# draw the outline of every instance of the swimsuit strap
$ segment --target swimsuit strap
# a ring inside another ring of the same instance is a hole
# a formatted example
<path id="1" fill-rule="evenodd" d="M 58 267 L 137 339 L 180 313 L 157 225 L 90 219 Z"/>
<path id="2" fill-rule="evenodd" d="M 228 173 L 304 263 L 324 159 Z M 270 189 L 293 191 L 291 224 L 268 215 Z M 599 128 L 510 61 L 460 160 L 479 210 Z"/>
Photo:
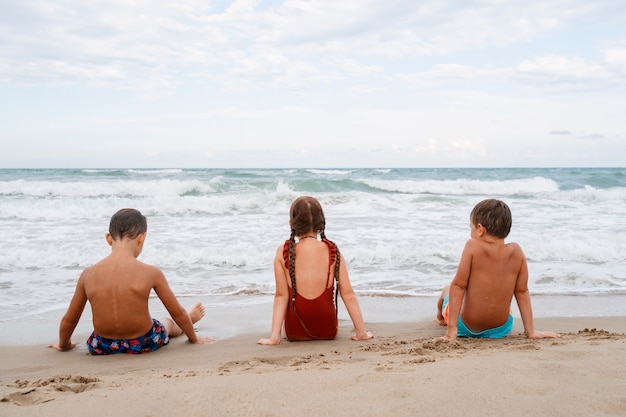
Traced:
<path id="1" fill-rule="evenodd" d="M 334 275 L 335 283 L 335 292 L 334 297 L 336 314 L 338 315 L 338 302 L 339 280 L 340 262 L 340 258 L 338 255 L 338 250 L 335 244 L 327 239 L 321 240 L 328 245 L 330 252 L 329 268 L 328 277 L 328 281 L 330 278 L 330 267 L 334 261 L 335 263 Z M 327 280 L 326 288 L 328 288 L 328 282 Z"/>
<path id="2" fill-rule="evenodd" d="M 289 270 L 289 246 L 290 240 L 286 240 L 283 246 L 283 258 L 285 267 Z"/>
<path id="3" fill-rule="evenodd" d="M 337 250 L 335 245 L 331 242 L 325 239 L 321 240 L 328 246 L 330 254 L 329 259 L 327 278 L 326 287 L 327 289 L 329 284 L 331 276 L 331 266 L 335 261 L 337 258 Z M 334 278 L 338 280 L 338 276 L 334 276 L 336 277 Z"/>

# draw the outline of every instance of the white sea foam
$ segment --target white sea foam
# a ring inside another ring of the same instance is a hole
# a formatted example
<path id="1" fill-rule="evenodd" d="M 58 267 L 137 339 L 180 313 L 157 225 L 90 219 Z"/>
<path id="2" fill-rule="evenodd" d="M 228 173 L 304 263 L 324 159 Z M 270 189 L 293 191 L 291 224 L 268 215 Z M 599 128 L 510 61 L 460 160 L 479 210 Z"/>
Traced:
<path id="1" fill-rule="evenodd" d="M 348 175 L 352 173 L 354 171 L 350 170 L 346 170 L 328 169 L 307 169 L 307 172 L 309 172 L 313 174 L 330 175 L 330 176 L 337 175 Z"/>
<path id="2" fill-rule="evenodd" d="M 230 295 L 271 294 L 273 290 L 272 259 L 279 244 L 289 237 L 288 210 L 293 199 L 302 194 L 315 195 L 323 204 L 327 219 L 326 235 L 338 244 L 346 259 L 356 292 L 380 297 L 434 295 L 453 277 L 464 242 L 469 238 L 469 214 L 474 204 L 486 197 L 501 197 L 512 207 L 514 224 L 509 240 L 521 243 L 529 261 L 531 291 L 544 294 L 626 294 L 626 222 L 626 186 L 616 183 L 612 172 L 587 184 L 560 171 L 545 170 L 523 171 L 404 171 L 386 170 L 265 170 L 254 171 L 170 170 L 107 170 L 57 171 L 49 173 L 0 173 L 0 314 L 25 313 L 40 303 L 56 305 L 69 299 L 80 271 L 109 253 L 104 237 L 111 214 L 121 207 L 138 207 L 148 218 L 148 237 L 141 260 L 161 266 L 178 295 Z M 589 177 L 596 172 L 583 171 Z"/>
<path id="3" fill-rule="evenodd" d="M 439 180 L 434 179 L 424 180 L 371 180 L 367 179 L 363 180 L 364 183 L 373 188 L 385 191 L 418 194 L 457 195 L 471 195 L 488 194 L 506 196 L 504 195 L 550 193 L 558 191 L 558 185 L 554 180 L 538 177 L 526 179 L 497 181 L 488 181 L 473 179 Z"/>

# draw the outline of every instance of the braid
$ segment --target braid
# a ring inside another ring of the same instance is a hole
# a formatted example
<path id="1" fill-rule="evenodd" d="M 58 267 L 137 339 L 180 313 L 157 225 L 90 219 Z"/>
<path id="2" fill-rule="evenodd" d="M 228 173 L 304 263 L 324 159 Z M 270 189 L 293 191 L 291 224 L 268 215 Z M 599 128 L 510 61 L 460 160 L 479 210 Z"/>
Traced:
<path id="1" fill-rule="evenodd" d="M 327 241 L 329 242 L 335 247 L 336 251 L 336 261 L 334 271 L 334 277 L 336 281 L 337 285 L 338 288 L 339 284 L 339 276 L 341 255 L 338 246 L 333 242 L 327 239 L 323 230 L 320 231 L 320 236 L 322 240 L 323 241 Z"/>
<path id="2" fill-rule="evenodd" d="M 289 242 L 290 240 L 288 249 L 289 255 L 289 273 L 291 281 L 292 291 L 292 301 L 295 307 L 296 291 L 295 266 L 295 236 L 296 232 L 292 228 Z"/>

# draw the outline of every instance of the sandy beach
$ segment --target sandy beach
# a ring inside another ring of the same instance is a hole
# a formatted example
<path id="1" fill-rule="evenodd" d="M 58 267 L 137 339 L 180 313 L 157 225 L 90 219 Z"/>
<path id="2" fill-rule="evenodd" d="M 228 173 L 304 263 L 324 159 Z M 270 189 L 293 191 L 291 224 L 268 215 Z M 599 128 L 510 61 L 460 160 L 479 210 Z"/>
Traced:
<path id="1" fill-rule="evenodd" d="M 529 340 L 522 333 L 521 321 L 517 319 L 513 333 L 508 338 L 497 340 L 479 340 L 461 339 L 456 342 L 433 341 L 443 330 L 431 320 L 409 323 L 367 323 L 376 336 L 372 341 L 356 342 L 350 340 L 351 329 L 348 321 L 342 321 L 338 338 L 333 341 L 283 343 L 278 347 L 259 346 L 254 343 L 266 333 L 242 334 L 207 345 L 189 345 L 183 338 L 173 339 L 170 345 L 150 354 L 90 357 L 83 344 L 71 352 L 61 353 L 41 345 L 19 346 L 0 345 L 0 416 L 108 416 L 112 414 L 147 416 L 295 416 L 526 416 L 530 415 L 573 416 L 626 416 L 626 317 L 549 317 L 536 319 L 536 328 L 561 332 L 561 339 Z"/>

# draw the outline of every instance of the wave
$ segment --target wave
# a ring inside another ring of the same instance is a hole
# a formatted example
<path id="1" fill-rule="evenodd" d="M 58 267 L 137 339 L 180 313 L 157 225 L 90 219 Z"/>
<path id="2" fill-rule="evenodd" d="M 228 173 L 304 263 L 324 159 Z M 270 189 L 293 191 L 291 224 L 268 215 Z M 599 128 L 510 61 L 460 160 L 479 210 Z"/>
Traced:
<path id="1" fill-rule="evenodd" d="M 103 173 L 107 174 L 111 173 L 122 172 L 122 170 L 118 169 L 82 169 L 81 172 L 91 174 L 99 174 Z"/>
<path id="2" fill-rule="evenodd" d="M 367 185 L 375 189 L 384 191 L 411 194 L 465 195 L 481 195 L 485 194 L 498 195 L 519 195 L 528 194 L 551 193 L 559 191 L 559 186 L 554 180 L 541 177 L 533 177 L 535 178 L 498 181 L 488 181 L 468 179 L 444 180 L 387 180 L 367 179 L 361 180 Z"/>
<path id="3" fill-rule="evenodd" d="M 61 197 L 76 197 L 80 198 L 114 196 L 135 197 L 156 196 L 161 195 L 180 196 L 191 191 L 199 191 L 204 194 L 209 194 L 216 191 L 211 182 L 203 182 L 195 179 L 185 180 L 162 179 L 141 181 L 142 180 L 120 180 L 78 181 L 26 181 L 21 179 L 7 182 L 0 182 L 0 196 L 15 196 L 52 198 Z"/>
<path id="4" fill-rule="evenodd" d="M 181 169 L 128 169 L 127 172 L 135 174 L 149 175 L 154 174 L 176 174 L 181 173 L 184 171 Z"/>
<path id="5" fill-rule="evenodd" d="M 354 171 L 350 170 L 346 170 L 326 169 L 307 169 L 306 171 L 313 174 L 320 175 L 348 175 L 352 173 Z"/>

